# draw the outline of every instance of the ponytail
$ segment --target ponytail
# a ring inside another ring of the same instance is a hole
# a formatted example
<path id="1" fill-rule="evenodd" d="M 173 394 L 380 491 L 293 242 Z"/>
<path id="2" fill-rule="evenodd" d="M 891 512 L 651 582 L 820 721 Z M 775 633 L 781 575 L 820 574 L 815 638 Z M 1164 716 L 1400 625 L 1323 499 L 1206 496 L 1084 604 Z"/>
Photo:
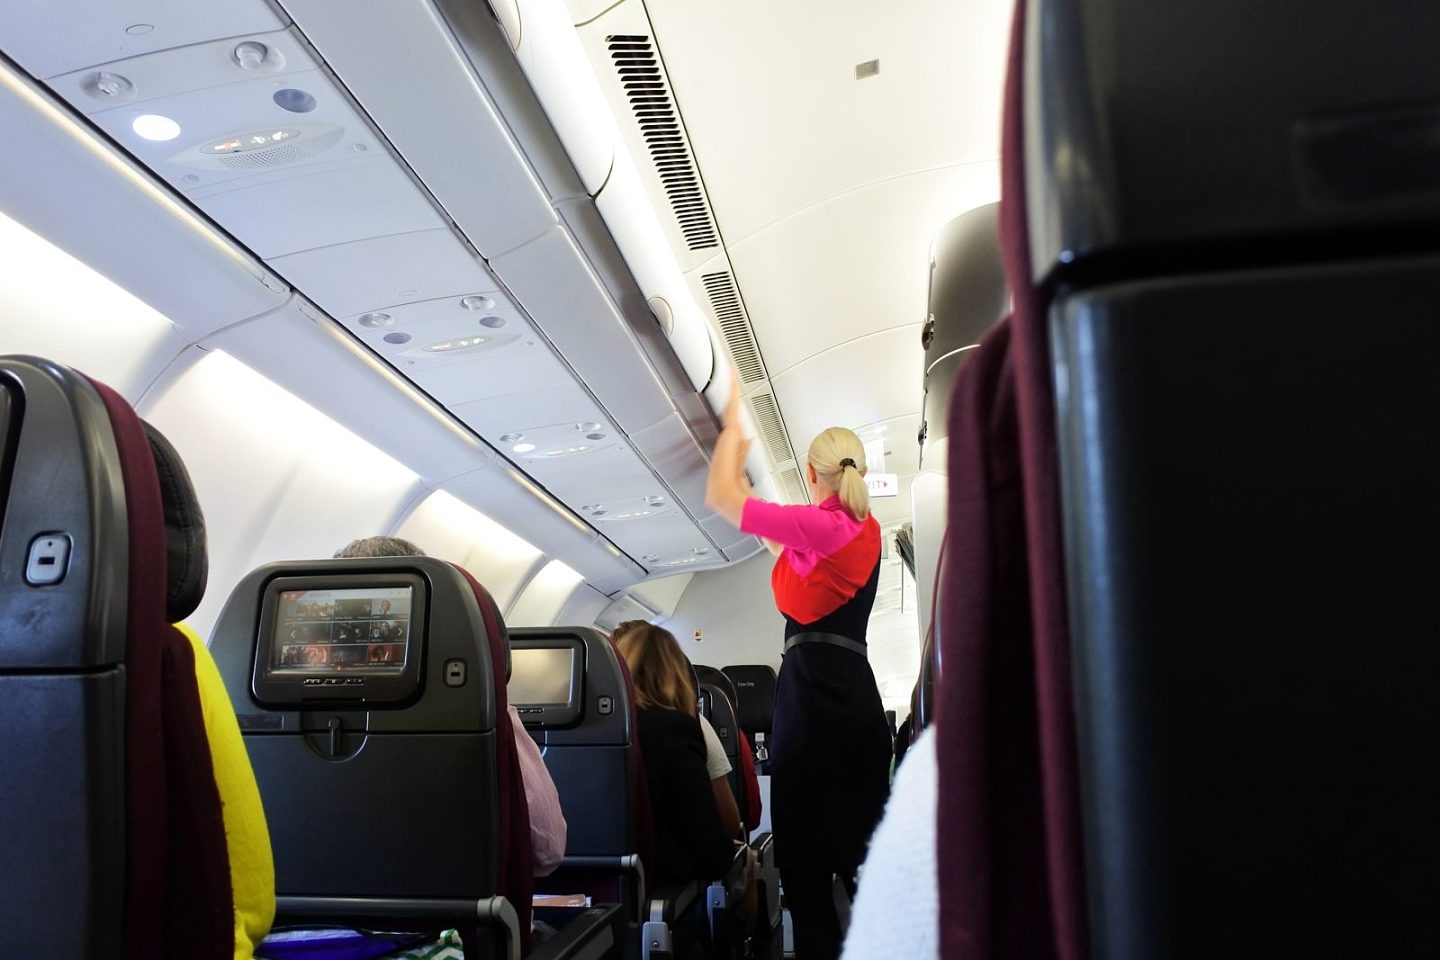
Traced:
<path id="1" fill-rule="evenodd" d="M 870 514 L 868 487 L 863 476 L 866 467 L 864 446 L 854 432 L 842 427 L 831 427 L 814 438 L 808 452 L 808 460 L 819 480 L 824 486 L 838 495 L 847 512 L 857 521 L 864 521 Z"/>
<path id="2" fill-rule="evenodd" d="M 870 508 L 868 486 L 858 467 L 844 466 L 839 478 L 840 482 L 837 492 L 847 511 L 858 521 L 862 521 L 868 517 Z"/>

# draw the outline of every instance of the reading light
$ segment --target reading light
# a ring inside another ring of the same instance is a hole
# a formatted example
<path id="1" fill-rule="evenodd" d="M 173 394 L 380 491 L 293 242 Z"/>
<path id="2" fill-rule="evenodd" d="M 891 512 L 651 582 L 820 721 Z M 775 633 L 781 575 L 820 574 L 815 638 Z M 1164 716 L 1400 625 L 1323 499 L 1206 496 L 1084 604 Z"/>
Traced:
<path id="1" fill-rule="evenodd" d="M 232 52 L 232 58 L 237 65 L 246 70 L 258 70 L 263 64 L 269 52 L 267 45 L 254 41 L 246 41 L 237 45 Z"/>
<path id="2" fill-rule="evenodd" d="M 528 453 L 536 449 L 536 444 L 526 442 L 515 444 L 512 448 L 513 452 L 520 454 Z"/>
<path id="3" fill-rule="evenodd" d="M 101 71 L 94 74 L 85 81 L 83 85 L 85 90 L 94 97 L 114 100 L 129 99 L 134 92 L 134 85 L 125 77 L 111 72 Z"/>
<path id="4" fill-rule="evenodd" d="M 508 322 L 505 318 L 491 315 L 482 317 L 479 322 L 482 326 L 493 329 L 503 328 Z"/>
<path id="5" fill-rule="evenodd" d="M 401 332 L 393 332 L 385 335 L 383 338 L 385 342 L 397 345 L 402 345 L 409 342 L 412 338 L 409 333 Z"/>
<path id="6" fill-rule="evenodd" d="M 143 114 L 135 118 L 132 122 L 132 128 L 135 133 L 144 139 L 157 142 L 162 142 L 176 139 L 181 134 L 181 127 L 175 120 L 161 115 L 153 114 Z"/>

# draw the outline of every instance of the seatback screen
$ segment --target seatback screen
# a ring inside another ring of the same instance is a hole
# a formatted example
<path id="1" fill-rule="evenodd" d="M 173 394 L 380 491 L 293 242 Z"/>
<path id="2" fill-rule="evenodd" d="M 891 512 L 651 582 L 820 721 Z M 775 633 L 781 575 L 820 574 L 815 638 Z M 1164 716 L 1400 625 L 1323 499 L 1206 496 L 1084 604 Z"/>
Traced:
<path id="1" fill-rule="evenodd" d="M 572 646 L 552 648 L 511 648 L 511 675 L 507 685 L 508 698 L 518 708 L 525 706 L 564 705 L 571 704 L 575 695 L 574 686 L 577 649 Z"/>
<path id="2" fill-rule="evenodd" d="M 279 593 L 269 674 L 381 674 L 402 672 L 410 655 L 411 626 L 414 588 L 406 585 L 347 589 L 283 590 Z"/>

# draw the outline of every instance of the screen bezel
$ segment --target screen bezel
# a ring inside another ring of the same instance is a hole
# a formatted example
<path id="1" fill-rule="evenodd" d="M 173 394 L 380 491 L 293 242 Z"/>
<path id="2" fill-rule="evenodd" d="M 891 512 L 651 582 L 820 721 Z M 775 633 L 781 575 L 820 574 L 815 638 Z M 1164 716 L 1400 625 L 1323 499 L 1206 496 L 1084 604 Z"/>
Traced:
<path id="1" fill-rule="evenodd" d="M 518 650 L 535 649 L 571 649 L 577 675 L 572 690 L 571 701 L 565 704 L 527 705 L 513 704 L 526 728 L 563 728 L 576 725 L 584 715 L 586 675 L 587 671 L 586 648 L 583 639 L 571 637 L 537 638 L 517 638 L 511 637 L 511 656 Z M 507 681 L 507 702 L 509 694 Z"/>
<path id="2" fill-rule="evenodd" d="M 422 693 L 428 631 L 429 582 L 417 573 L 378 573 L 283 576 L 268 581 L 263 589 L 252 660 L 250 692 L 260 706 L 278 708 L 346 704 L 367 708 L 402 707 L 412 703 Z M 371 674 L 358 673 L 340 674 L 332 670 L 309 673 L 302 671 L 271 672 L 281 594 L 288 591 L 380 589 L 410 587 L 412 599 L 406 664 L 400 671 Z"/>

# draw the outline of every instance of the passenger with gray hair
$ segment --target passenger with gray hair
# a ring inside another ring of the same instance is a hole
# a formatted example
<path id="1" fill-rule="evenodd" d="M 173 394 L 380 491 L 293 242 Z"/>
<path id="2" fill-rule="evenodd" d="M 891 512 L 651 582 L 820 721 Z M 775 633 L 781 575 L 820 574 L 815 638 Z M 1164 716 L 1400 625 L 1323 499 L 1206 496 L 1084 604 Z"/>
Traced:
<path id="1" fill-rule="evenodd" d="M 564 856 L 567 834 L 567 826 L 560 805 L 557 791 L 536 744 L 526 731 L 513 704 L 508 704 L 508 712 L 515 742 L 530 815 L 534 876 L 539 877 L 547 876 L 558 867 Z M 354 540 L 333 555 L 336 559 L 343 559 L 427 556 L 417 544 L 398 537 L 379 535 Z"/>
<path id="2" fill-rule="evenodd" d="M 383 535 L 378 535 L 354 540 L 333 554 L 335 559 L 425 556 L 425 552 L 412 542 L 398 537 Z"/>

